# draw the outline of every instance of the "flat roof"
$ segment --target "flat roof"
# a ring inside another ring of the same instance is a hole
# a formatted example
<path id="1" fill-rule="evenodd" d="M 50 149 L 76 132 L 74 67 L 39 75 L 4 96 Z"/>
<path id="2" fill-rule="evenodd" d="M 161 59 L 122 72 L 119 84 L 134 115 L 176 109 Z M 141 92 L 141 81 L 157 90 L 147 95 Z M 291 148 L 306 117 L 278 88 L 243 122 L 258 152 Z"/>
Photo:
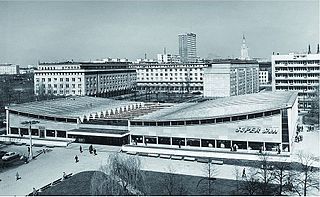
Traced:
<path id="1" fill-rule="evenodd" d="M 68 132 L 78 132 L 82 133 L 80 132 L 93 133 L 99 133 L 110 134 L 123 135 L 129 133 L 129 131 L 127 130 L 110 129 L 93 128 L 80 128 L 76 129 L 68 130 Z"/>
<path id="2" fill-rule="evenodd" d="M 221 98 L 216 99 L 198 103 L 183 103 L 174 105 L 171 107 L 166 108 L 135 118 L 135 120 L 175 120 L 198 119 L 203 119 L 213 117 L 219 117 L 236 115 L 267 111 L 291 107 L 294 103 L 297 97 L 297 92 L 285 91 L 278 91 L 276 92 L 266 92 Z"/>
<path id="3" fill-rule="evenodd" d="M 89 115 L 90 114 L 118 108 L 123 107 L 130 105 L 136 104 L 140 104 L 142 102 L 135 102 L 120 100 L 115 100 L 106 98 L 83 96 L 76 96 L 72 97 L 62 98 L 56 99 L 43 101 L 39 101 L 27 103 L 11 105 L 7 107 L 7 109 L 16 111 L 24 113 L 47 116 L 73 118 L 81 117 L 85 115 Z"/>

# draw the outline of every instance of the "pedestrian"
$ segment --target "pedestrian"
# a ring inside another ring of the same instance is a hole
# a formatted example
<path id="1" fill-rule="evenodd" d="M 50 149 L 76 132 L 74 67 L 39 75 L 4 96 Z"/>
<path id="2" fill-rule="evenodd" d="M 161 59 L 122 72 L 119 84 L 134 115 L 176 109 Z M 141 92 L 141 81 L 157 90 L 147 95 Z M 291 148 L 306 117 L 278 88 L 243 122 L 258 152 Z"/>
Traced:
<path id="1" fill-rule="evenodd" d="M 76 163 L 79 162 L 77 154 L 75 157 L 75 161 Z"/>
<path id="2" fill-rule="evenodd" d="M 96 154 L 97 156 L 96 149 L 93 150 L 95 156 Z"/>
<path id="3" fill-rule="evenodd" d="M 278 154 L 282 153 L 281 152 L 280 148 L 278 146 Z"/>
<path id="4" fill-rule="evenodd" d="M 93 148 L 92 144 L 91 146 L 90 144 L 89 149 L 90 154 L 92 154 Z"/>
<path id="5" fill-rule="evenodd" d="M 33 190 L 32 195 L 35 196 L 37 195 L 37 191 L 33 186 Z"/>
<path id="6" fill-rule="evenodd" d="M 245 168 L 243 168 L 243 172 L 242 176 L 243 178 L 247 176 L 246 175 Z"/>
<path id="7" fill-rule="evenodd" d="M 28 145 L 28 153 L 30 153 L 30 147 Z"/>
<path id="8" fill-rule="evenodd" d="M 80 153 L 82 153 L 83 152 L 82 147 L 80 144 Z"/>
<path id="9" fill-rule="evenodd" d="M 44 148 L 43 151 L 44 155 L 46 152 Z"/>
<path id="10" fill-rule="evenodd" d="M 20 178 L 21 180 L 21 178 L 18 172 L 16 174 L 16 180 L 17 182 Z"/>
<path id="11" fill-rule="evenodd" d="M 64 171 L 63 174 L 62 180 L 66 179 L 66 173 Z"/>

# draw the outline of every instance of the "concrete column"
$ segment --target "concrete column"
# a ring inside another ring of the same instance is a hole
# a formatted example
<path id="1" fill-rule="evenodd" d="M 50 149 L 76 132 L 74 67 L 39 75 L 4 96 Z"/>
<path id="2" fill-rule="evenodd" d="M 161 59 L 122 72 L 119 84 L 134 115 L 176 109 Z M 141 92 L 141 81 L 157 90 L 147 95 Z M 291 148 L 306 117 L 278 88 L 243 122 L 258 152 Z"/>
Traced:
<path id="1" fill-rule="evenodd" d="M 158 135 L 156 138 L 156 144 L 158 144 Z"/>
<path id="2" fill-rule="evenodd" d="M 170 145 L 172 145 L 172 137 L 170 137 Z"/>
<path id="3" fill-rule="evenodd" d="M 55 130 L 55 138 L 57 138 L 57 130 Z"/>
<path id="4" fill-rule="evenodd" d="M 214 143 L 214 147 L 217 148 L 217 140 L 215 138 Z"/>
<path id="5" fill-rule="evenodd" d="M 187 146 L 187 138 L 185 138 L 185 146 Z"/>
<path id="6" fill-rule="evenodd" d="M 6 134 L 9 134 L 10 124 L 9 119 L 10 121 L 9 114 L 10 116 L 9 112 L 10 114 L 9 109 L 6 109 Z M 11 135 L 11 132 L 10 133 Z"/>
<path id="7" fill-rule="evenodd" d="M 249 145 L 249 142 L 247 140 L 247 150 L 249 150 L 249 147 L 248 149 Z"/>
<path id="8" fill-rule="evenodd" d="M 145 136 L 141 136 L 143 137 L 143 145 L 145 142 Z"/>
<path id="9" fill-rule="evenodd" d="M 202 147 L 202 139 L 200 139 L 200 147 Z"/>
<path id="10" fill-rule="evenodd" d="M 265 142 L 263 142 L 263 149 L 265 152 L 266 149 Z"/>

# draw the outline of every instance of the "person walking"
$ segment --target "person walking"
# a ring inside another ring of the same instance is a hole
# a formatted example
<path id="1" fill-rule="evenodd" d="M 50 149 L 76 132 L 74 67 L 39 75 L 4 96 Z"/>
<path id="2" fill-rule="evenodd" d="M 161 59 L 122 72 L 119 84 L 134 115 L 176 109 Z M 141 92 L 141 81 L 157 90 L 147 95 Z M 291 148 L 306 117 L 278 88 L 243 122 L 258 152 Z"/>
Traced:
<path id="1" fill-rule="evenodd" d="M 243 168 L 242 178 L 245 178 L 246 176 L 245 168 Z"/>
<path id="2" fill-rule="evenodd" d="M 91 146 L 90 144 L 89 149 L 90 154 L 92 154 L 93 148 L 92 144 Z"/>
<path id="3" fill-rule="evenodd" d="M 83 152 L 82 147 L 80 144 L 80 153 L 82 153 Z"/>
<path id="4" fill-rule="evenodd" d="M 96 155 L 97 155 L 95 147 L 93 151 L 95 156 Z"/>
<path id="5" fill-rule="evenodd" d="M 18 172 L 16 174 L 16 180 L 17 182 L 20 178 L 21 180 L 21 178 Z"/>
<path id="6" fill-rule="evenodd" d="M 75 157 L 75 161 L 76 163 L 79 162 L 77 154 Z"/>

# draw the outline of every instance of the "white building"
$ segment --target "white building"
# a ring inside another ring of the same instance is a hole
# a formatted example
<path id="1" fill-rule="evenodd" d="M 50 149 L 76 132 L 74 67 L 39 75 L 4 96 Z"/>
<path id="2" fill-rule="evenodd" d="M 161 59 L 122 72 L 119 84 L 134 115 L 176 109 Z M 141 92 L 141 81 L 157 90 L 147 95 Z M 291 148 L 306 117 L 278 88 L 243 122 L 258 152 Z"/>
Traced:
<path id="1" fill-rule="evenodd" d="M 259 67 L 258 62 L 250 60 L 218 60 L 214 62 L 208 67 L 204 69 L 204 80 L 203 84 L 204 88 L 204 96 L 209 97 L 225 97 L 239 95 L 255 93 L 259 92 L 259 82 L 258 73 Z"/>
<path id="2" fill-rule="evenodd" d="M 288 55 L 272 55 L 272 91 L 288 91 L 293 90 L 299 92 L 298 96 L 299 100 L 299 109 L 304 111 L 309 110 L 318 90 L 319 86 L 320 68 L 320 54 L 297 54 L 291 53 Z"/>
<path id="3" fill-rule="evenodd" d="M 7 64 L 0 64 L 0 75 L 7 74 L 11 75 L 18 74 L 19 74 L 19 65 Z"/>
<path id="4" fill-rule="evenodd" d="M 75 97 L 19 104 L 6 107 L 7 135 L 16 141 L 29 141 L 29 133 L 28 126 L 20 123 L 35 120 L 40 123 L 31 126 L 31 134 L 33 139 L 45 143 L 49 141 L 38 140 L 42 138 L 59 141 L 66 140 L 93 144 L 126 145 L 132 152 L 135 147 L 155 148 L 156 152 L 160 152 L 180 149 L 186 151 L 191 150 L 201 152 L 205 151 L 230 152 L 230 148 L 237 145 L 239 154 L 254 154 L 259 155 L 259 150 L 264 150 L 274 156 L 281 155 L 290 155 L 292 145 L 297 126 L 298 111 L 297 102 L 297 92 L 266 92 L 255 94 L 222 98 L 195 103 L 164 104 L 158 103 L 142 103 L 94 97 Z"/>
<path id="5" fill-rule="evenodd" d="M 180 57 L 179 55 L 167 54 L 157 54 L 157 57 L 158 63 L 178 63 L 182 61 L 180 61 Z"/>
<path id="6" fill-rule="evenodd" d="M 183 34 L 180 34 L 179 37 L 179 53 L 182 62 L 195 62 L 197 61 L 196 42 L 196 34 L 192 33 L 187 33 Z"/>
<path id="7" fill-rule="evenodd" d="M 157 63 L 151 64 L 141 64 L 143 63 L 133 65 L 137 72 L 137 90 L 141 91 L 172 92 L 182 93 L 187 92 L 203 92 L 203 69 L 209 65 L 205 63 L 171 63 L 161 64 Z"/>
<path id="8" fill-rule="evenodd" d="M 135 70 L 129 68 L 129 62 L 115 61 L 104 61 L 102 62 L 69 62 L 47 63 L 39 63 L 38 68 L 35 72 L 34 81 L 34 91 L 37 96 L 42 95 L 85 95 L 108 96 L 112 96 L 130 92 L 135 89 L 136 83 L 136 74 Z"/>

